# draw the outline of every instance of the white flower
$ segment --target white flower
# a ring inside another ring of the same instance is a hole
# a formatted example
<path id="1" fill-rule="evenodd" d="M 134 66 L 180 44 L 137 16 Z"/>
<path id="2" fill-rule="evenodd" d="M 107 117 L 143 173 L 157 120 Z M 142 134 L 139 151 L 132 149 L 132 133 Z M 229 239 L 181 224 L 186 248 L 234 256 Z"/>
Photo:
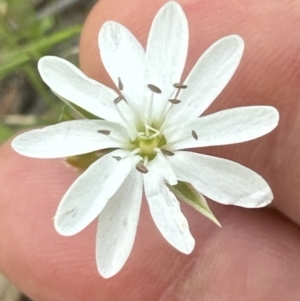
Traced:
<path id="1" fill-rule="evenodd" d="M 55 217 L 55 228 L 60 234 L 68 236 L 78 233 L 99 216 L 96 257 L 99 273 L 106 278 L 111 277 L 121 269 L 130 254 L 134 242 L 140 211 L 143 189 L 154 221 L 164 238 L 179 251 L 188 254 L 193 250 L 195 242 L 189 230 L 188 222 L 180 210 L 179 202 L 169 188 L 180 181 L 189 183 L 200 193 L 217 202 L 251 208 L 266 206 L 272 201 L 273 195 L 267 183 L 255 172 L 237 163 L 224 159 L 182 150 L 207 146 L 232 144 L 252 140 L 268 133 L 277 126 L 279 117 L 276 109 L 268 106 L 254 106 L 229 109 L 198 118 L 220 93 L 232 77 L 240 61 L 244 46 L 243 40 L 235 35 L 224 37 L 212 45 L 200 58 L 185 81 L 180 84 L 188 47 L 188 23 L 180 5 L 172 1 L 162 7 L 155 17 L 149 35 L 146 51 L 126 28 L 113 21 L 106 22 L 100 30 L 99 39 L 100 54 L 105 67 L 119 91 L 115 91 L 89 78 L 73 65 L 63 59 L 49 56 L 41 59 L 38 66 L 42 78 L 56 94 L 104 120 L 72 120 L 22 134 L 12 141 L 13 148 L 22 155 L 38 158 L 57 158 L 83 154 L 103 149 L 114 149 L 91 165 L 72 185 L 62 199 Z"/>

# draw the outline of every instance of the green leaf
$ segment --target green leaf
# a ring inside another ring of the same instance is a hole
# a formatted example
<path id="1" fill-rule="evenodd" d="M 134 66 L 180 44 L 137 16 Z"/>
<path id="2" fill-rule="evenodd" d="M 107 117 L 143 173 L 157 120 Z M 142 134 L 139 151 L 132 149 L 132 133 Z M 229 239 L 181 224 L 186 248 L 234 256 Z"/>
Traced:
<path id="1" fill-rule="evenodd" d="M 216 224 L 221 227 L 220 223 L 219 222 L 213 214 L 208 205 L 206 201 L 202 195 L 198 193 L 195 189 L 190 183 L 178 181 L 178 185 L 170 186 L 169 184 L 169 189 L 180 199 L 184 201 L 202 214 L 208 218 Z"/>
<path id="2" fill-rule="evenodd" d="M 40 20 L 39 29 L 39 31 L 40 35 L 41 35 L 47 32 L 53 28 L 55 24 L 55 21 L 53 17 L 45 17 L 45 18 Z"/>
<path id="3" fill-rule="evenodd" d="M 28 23 L 33 23 L 35 20 L 35 13 L 32 1 L 9 0 L 8 2 L 7 0 L 8 6 L 8 11 L 7 13 L 10 19 L 15 23 L 14 25 L 18 27 L 26 27 Z"/>
<path id="4" fill-rule="evenodd" d="M 0 17 L 0 43 L 3 43 L 1 50 L 0 57 L 0 80 L 3 78 L 26 64 L 29 64 L 32 60 L 37 61 L 44 53 L 48 53 L 51 48 L 77 35 L 81 32 L 82 26 L 80 25 L 67 28 L 54 33 L 50 35 L 47 35 L 42 38 L 37 39 L 33 39 L 24 45 L 19 45 L 17 41 L 14 40 L 15 35 L 8 31 L 8 30 L 2 22 Z"/>
<path id="5" fill-rule="evenodd" d="M 41 38 L 36 41 L 33 41 L 29 44 L 23 46 L 21 51 L 26 53 L 39 52 L 46 52 L 53 47 L 81 33 L 82 27 L 81 25 L 75 25 L 70 27 L 69 27 L 56 32 L 50 35 L 46 35 L 45 37 Z"/>

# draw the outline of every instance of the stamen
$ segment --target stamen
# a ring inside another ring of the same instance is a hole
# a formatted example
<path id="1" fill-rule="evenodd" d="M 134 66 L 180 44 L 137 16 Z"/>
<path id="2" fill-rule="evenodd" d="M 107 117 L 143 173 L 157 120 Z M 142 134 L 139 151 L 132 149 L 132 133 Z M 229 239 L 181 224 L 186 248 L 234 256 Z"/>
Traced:
<path id="1" fill-rule="evenodd" d="M 173 142 L 168 142 L 165 146 L 166 148 L 171 149 L 177 144 L 179 144 L 183 142 L 190 141 L 190 135 L 186 136 L 184 136 L 181 138 L 177 140 L 171 141 Z M 192 137 L 196 140 L 198 140 L 198 136 L 195 130 L 192 130 L 191 133 Z M 177 130 L 175 129 L 179 126 L 178 125 L 174 125 L 169 128 L 168 129 L 168 130 L 172 129 L 173 130 Z M 183 126 L 184 128 L 184 125 Z"/>
<path id="2" fill-rule="evenodd" d="M 148 173 L 148 169 L 141 163 L 138 163 L 136 166 L 136 168 L 139 172 L 144 173 Z"/>
<path id="3" fill-rule="evenodd" d="M 179 104 L 181 101 L 177 99 L 169 99 L 168 101 L 173 104 Z"/>
<path id="4" fill-rule="evenodd" d="M 177 94 L 176 89 L 174 92 L 173 90 L 168 99 L 168 102 L 165 102 L 164 108 L 162 110 L 158 120 L 163 121 L 157 126 L 161 129 L 162 129 L 165 122 L 166 117 L 171 109 L 172 107 L 172 103 L 170 103 L 169 99 L 177 99 Z"/>
<path id="5" fill-rule="evenodd" d="M 154 93 L 158 93 L 158 94 L 162 92 L 158 87 L 152 84 L 148 84 L 148 88 L 153 92 L 151 95 L 150 101 L 149 101 L 147 110 L 146 111 L 144 123 L 145 128 L 146 136 L 149 136 L 149 129 L 147 128 L 148 124 L 148 121 L 151 120 L 152 116 L 153 103 Z"/>
<path id="6" fill-rule="evenodd" d="M 118 105 L 117 104 L 121 101 L 124 100 L 124 97 L 120 95 L 121 96 L 119 96 L 115 99 L 114 100 L 114 104 Z"/>
<path id="7" fill-rule="evenodd" d="M 123 95 L 118 96 L 115 100 L 114 98 L 114 104 L 116 104 L 116 105 L 122 101 L 123 99 L 128 106 L 138 122 L 139 118 L 140 119 L 138 112 L 134 109 L 136 108 L 130 106 L 126 99 Z M 123 85 L 120 86 L 123 88 Z"/>
<path id="8" fill-rule="evenodd" d="M 112 157 L 118 161 L 122 160 L 121 159 L 121 157 L 119 156 L 114 156 Z"/>
<path id="9" fill-rule="evenodd" d="M 170 151 L 165 149 L 161 149 L 161 152 L 165 155 L 169 156 L 173 156 L 176 154 Z"/>
<path id="10" fill-rule="evenodd" d="M 124 159 L 135 155 L 141 152 L 141 148 L 137 148 L 135 149 L 128 154 L 122 157 L 122 159 Z"/>
<path id="11" fill-rule="evenodd" d="M 156 86 L 152 84 L 149 84 L 148 87 L 152 92 L 157 93 L 162 93 L 162 91 Z"/>
<path id="12" fill-rule="evenodd" d="M 98 130 L 97 132 L 105 135 L 109 135 L 111 132 L 112 131 L 106 130 Z"/>
<path id="13" fill-rule="evenodd" d="M 111 131 L 109 130 L 98 130 L 97 132 L 104 135 L 110 135 L 111 133 Z M 112 139 L 122 144 L 124 144 L 124 141 L 118 138 L 119 137 L 114 137 L 110 136 L 111 138 Z"/>
<path id="14" fill-rule="evenodd" d="M 122 82 L 119 76 L 118 78 L 118 87 L 120 91 L 122 91 L 124 87 Z"/>
<path id="15" fill-rule="evenodd" d="M 116 101 L 113 102 L 116 104 L 116 108 L 119 114 L 119 115 L 124 122 L 127 126 L 128 128 L 126 129 L 130 131 L 127 131 L 130 137 L 130 139 L 134 141 L 136 137 L 138 134 L 138 132 L 135 127 L 130 124 L 124 116 L 118 105 L 119 101 L 116 102 Z M 115 99 L 117 100 L 119 98 Z M 127 102 L 126 104 L 128 105 Z"/>
<path id="16" fill-rule="evenodd" d="M 191 132 L 194 139 L 197 140 L 198 140 L 198 136 L 196 132 L 193 130 L 191 131 L 193 132 Z"/>
<path id="17" fill-rule="evenodd" d="M 146 133 L 146 136 L 149 136 L 149 131 L 147 127 L 148 121 L 150 118 L 151 120 L 152 115 L 153 101 L 154 93 L 151 93 L 151 96 L 147 111 L 146 112 L 144 124 Z"/>
<path id="18" fill-rule="evenodd" d="M 149 159 L 148 155 L 147 157 L 146 155 L 144 158 L 144 166 L 146 167 L 148 163 Z"/>
<path id="19" fill-rule="evenodd" d="M 186 89 L 187 87 L 187 85 L 184 85 L 180 83 L 174 83 L 174 85 L 173 86 L 178 89 Z"/>
<path id="20" fill-rule="evenodd" d="M 176 94 L 174 98 L 177 99 L 177 98 L 179 94 L 182 89 L 186 89 L 187 87 L 187 85 L 184 85 L 180 83 L 176 83 L 173 85 L 177 90 Z"/>

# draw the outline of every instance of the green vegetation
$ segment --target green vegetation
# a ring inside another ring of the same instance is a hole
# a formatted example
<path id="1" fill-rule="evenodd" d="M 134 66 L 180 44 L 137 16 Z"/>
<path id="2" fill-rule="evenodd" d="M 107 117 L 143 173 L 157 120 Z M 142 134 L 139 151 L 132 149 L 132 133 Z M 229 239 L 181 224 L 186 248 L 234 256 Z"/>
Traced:
<path id="1" fill-rule="evenodd" d="M 59 113 L 63 103 L 57 103 L 57 97 L 53 95 L 42 81 L 37 71 L 36 65 L 40 57 L 49 54 L 53 54 L 53 51 L 58 48 L 65 53 L 69 46 L 68 42 L 72 38 L 78 36 L 81 31 L 81 24 L 68 27 L 59 26 L 58 18 L 63 19 L 63 16 L 52 16 L 39 18 L 36 11 L 32 0 L 0 0 L 0 84 L 9 77 L 13 78 L 15 74 L 21 72 L 26 79 L 45 104 L 47 109 L 43 116 L 38 116 L 32 119 L 33 124 L 24 123 L 25 127 L 56 122 L 59 117 Z M 0 129 L 0 144 L 13 134 L 15 129 L 11 125 L 6 122 L 7 117 L 2 115 Z M 16 129 L 22 128 L 22 117 Z M 59 51 L 55 50 L 55 54 L 60 55 Z M 0 96 L 0 107 L 1 105 L 1 94 Z M 22 91 L 17 92 L 22 93 Z"/>

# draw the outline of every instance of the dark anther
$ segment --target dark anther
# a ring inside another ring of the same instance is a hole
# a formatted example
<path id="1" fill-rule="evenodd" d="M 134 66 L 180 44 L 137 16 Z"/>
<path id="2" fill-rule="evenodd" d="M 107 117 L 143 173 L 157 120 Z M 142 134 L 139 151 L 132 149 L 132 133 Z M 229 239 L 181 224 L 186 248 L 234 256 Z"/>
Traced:
<path id="1" fill-rule="evenodd" d="M 161 93 L 162 91 L 156 86 L 152 84 L 149 84 L 148 87 L 152 92 L 157 93 Z"/>
<path id="2" fill-rule="evenodd" d="M 161 148 L 162 153 L 168 156 L 173 156 L 176 155 L 172 152 L 168 150 L 162 149 Z"/>
<path id="3" fill-rule="evenodd" d="M 187 87 L 187 85 L 184 85 L 179 83 L 175 83 L 173 86 L 178 89 L 186 89 Z"/>
<path id="4" fill-rule="evenodd" d="M 119 156 L 114 156 L 112 157 L 118 161 L 122 160 L 121 159 L 121 157 Z"/>
<path id="5" fill-rule="evenodd" d="M 111 132 L 112 131 L 106 130 L 98 130 L 97 132 L 105 135 L 109 135 Z"/>
<path id="6" fill-rule="evenodd" d="M 179 104 L 181 101 L 177 99 L 169 99 L 168 101 L 173 104 Z"/>
<path id="7" fill-rule="evenodd" d="M 116 105 L 121 101 L 123 100 L 123 96 L 119 96 L 114 100 L 114 104 L 116 104 Z"/>
<path id="8" fill-rule="evenodd" d="M 142 163 L 138 163 L 136 166 L 136 168 L 139 172 L 144 173 L 148 173 L 148 169 L 146 168 L 147 167 L 142 164 Z"/>
<path id="9" fill-rule="evenodd" d="M 118 79 L 118 87 L 120 91 L 122 91 L 124 86 L 123 85 L 122 81 L 121 80 L 119 76 Z"/>
<path id="10" fill-rule="evenodd" d="M 193 132 L 191 132 L 194 139 L 197 140 L 198 140 L 198 136 L 196 132 L 193 130 L 191 131 Z"/>

